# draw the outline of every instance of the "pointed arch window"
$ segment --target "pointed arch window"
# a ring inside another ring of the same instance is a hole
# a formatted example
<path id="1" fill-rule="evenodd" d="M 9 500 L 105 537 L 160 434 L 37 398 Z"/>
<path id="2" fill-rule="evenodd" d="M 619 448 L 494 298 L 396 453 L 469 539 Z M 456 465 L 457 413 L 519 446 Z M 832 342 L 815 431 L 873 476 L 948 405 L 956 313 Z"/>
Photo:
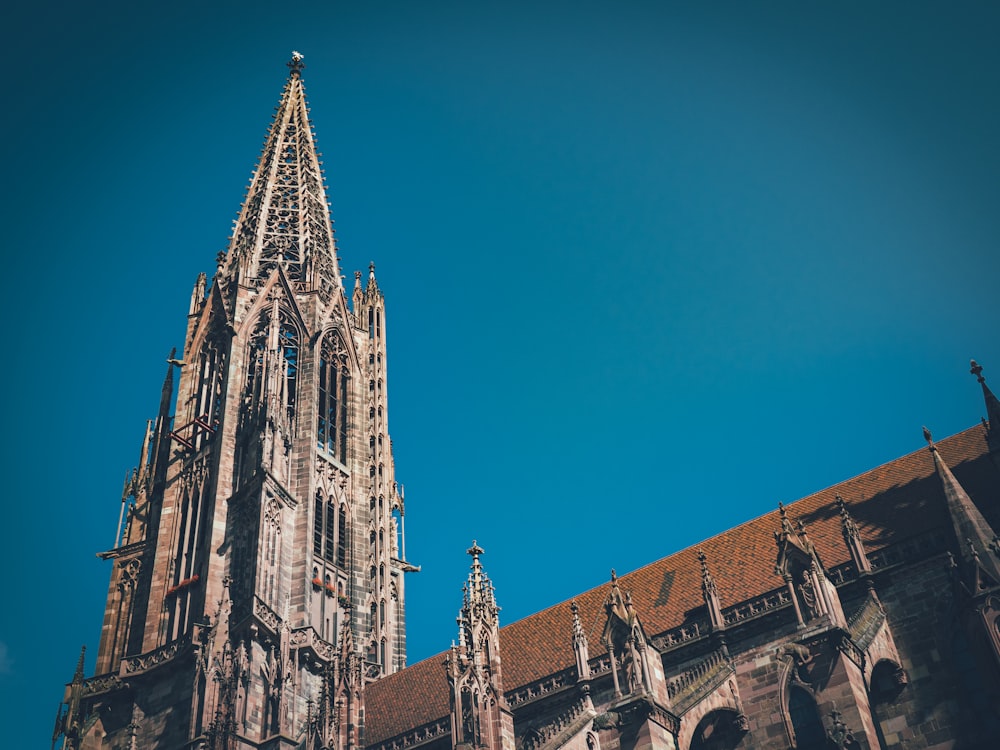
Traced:
<path id="1" fill-rule="evenodd" d="M 326 523 L 324 536 L 326 541 L 324 552 L 324 559 L 330 562 L 334 562 L 335 552 L 334 548 L 335 532 L 335 521 L 334 508 L 331 506 L 327 506 Z"/>
<path id="2" fill-rule="evenodd" d="M 275 319 L 266 314 L 262 316 L 248 343 L 245 395 L 246 413 L 258 411 L 265 403 L 274 399 L 284 406 L 289 418 L 294 416 L 297 393 L 300 339 L 298 330 L 287 312 L 280 310 Z"/>
<path id="3" fill-rule="evenodd" d="M 313 543 L 313 552 L 315 557 L 321 557 L 323 552 L 324 532 L 324 518 L 325 504 L 320 494 L 318 492 L 315 499 L 314 508 Z"/>
<path id="4" fill-rule="evenodd" d="M 293 416 L 296 402 L 298 375 L 299 336 L 297 330 L 286 315 L 282 314 L 279 326 L 279 352 L 283 366 L 284 381 L 285 403 L 289 417 Z"/>
<path id="5" fill-rule="evenodd" d="M 343 568 L 343 558 L 339 552 L 340 541 L 344 534 L 343 528 L 338 531 L 338 522 L 342 526 L 345 520 L 344 513 L 338 513 L 336 507 L 332 504 L 323 500 L 321 494 L 317 491 L 314 506 L 313 543 L 313 552 L 315 557 L 330 563 L 336 562 Z"/>
<path id="6" fill-rule="evenodd" d="M 221 423 L 222 413 L 222 394 L 225 375 L 225 351 L 213 340 L 208 340 L 204 346 L 198 360 L 198 380 L 194 418 L 200 419 L 210 428 L 195 429 L 193 437 L 197 442 L 210 429 L 214 430 Z"/>
<path id="7" fill-rule="evenodd" d="M 343 569 L 346 564 L 347 540 L 347 514 L 345 506 L 341 505 L 338 515 L 338 532 L 337 555 L 336 554 L 337 564 Z"/>
<path id="8" fill-rule="evenodd" d="M 318 404 L 317 439 L 318 446 L 342 462 L 346 461 L 347 435 L 347 390 L 348 372 L 346 366 L 346 354 L 337 333 L 331 333 L 324 338 L 320 351 L 319 393 Z"/>
<path id="9" fill-rule="evenodd" d="M 250 338 L 248 345 L 246 385 L 245 394 L 250 404 L 255 404 L 259 402 L 262 396 L 267 345 L 267 329 L 266 322 L 262 320 Z"/>
<path id="10" fill-rule="evenodd" d="M 815 701 L 809 693 L 798 687 L 792 687 L 789 694 L 788 711 L 795 738 L 795 749 L 800 750 L 825 750 L 827 739 L 826 732 Z"/>

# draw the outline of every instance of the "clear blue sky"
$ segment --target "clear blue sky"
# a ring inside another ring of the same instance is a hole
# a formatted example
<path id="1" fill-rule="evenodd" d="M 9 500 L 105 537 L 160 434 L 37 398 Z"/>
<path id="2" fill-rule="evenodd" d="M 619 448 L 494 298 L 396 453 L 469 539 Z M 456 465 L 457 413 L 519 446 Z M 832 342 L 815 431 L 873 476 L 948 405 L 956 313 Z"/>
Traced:
<path id="1" fill-rule="evenodd" d="M 137 460 L 144 420 L 154 415 L 168 351 L 182 343 L 191 285 L 223 249 L 285 78 L 290 50 L 300 49 L 346 275 L 375 259 L 388 306 L 390 426 L 407 501 L 407 553 L 424 570 L 406 579 L 411 663 L 445 649 L 453 637 L 470 541 L 478 538 L 507 623 L 634 568 L 921 446 L 922 423 L 942 437 L 977 423 L 985 410 L 967 361 L 975 356 L 1000 389 L 1000 140 L 1000 12 L 997 5 L 896 3 L 566 3 L 117 2 L 41 3 L 3 10 L 2 151 L 7 352 L 0 385 L 5 398 L 0 694 L 10 746 L 43 746 L 82 642 L 92 671 L 110 568 L 93 555 L 113 542 L 123 475 Z"/>

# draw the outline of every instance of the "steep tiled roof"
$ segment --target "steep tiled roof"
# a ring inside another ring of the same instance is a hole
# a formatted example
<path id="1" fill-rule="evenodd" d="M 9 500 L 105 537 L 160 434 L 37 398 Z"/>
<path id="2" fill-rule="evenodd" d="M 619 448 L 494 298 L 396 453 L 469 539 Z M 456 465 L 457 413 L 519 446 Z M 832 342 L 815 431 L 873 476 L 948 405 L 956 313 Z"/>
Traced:
<path id="1" fill-rule="evenodd" d="M 835 496 L 842 496 L 859 527 L 868 554 L 935 528 L 949 528 L 946 500 L 930 453 L 924 448 L 786 506 L 793 523 L 801 519 L 827 569 L 851 560 L 842 536 Z M 652 636 L 684 624 L 703 603 L 698 549 L 707 555 L 723 609 L 782 586 L 782 580 L 772 572 L 776 553 L 773 532 L 781 527 L 777 510 L 618 578 L 623 591 L 630 591 L 646 632 Z M 440 654 L 372 684 L 366 691 L 366 744 L 372 745 L 449 715 L 448 692 L 443 663 L 446 655 Z M 572 618 L 566 601 L 504 627 L 500 636 L 504 686 L 508 692 L 575 664 L 571 642 Z M 938 451 L 995 528 L 1000 528 L 1000 510 L 996 503 L 997 469 L 988 457 L 984 429 L 978 425 L 938 443 Z M 594 657 L 604 649 L 599 640 L 607 587 L 606 583 L 576 597 Z"/>

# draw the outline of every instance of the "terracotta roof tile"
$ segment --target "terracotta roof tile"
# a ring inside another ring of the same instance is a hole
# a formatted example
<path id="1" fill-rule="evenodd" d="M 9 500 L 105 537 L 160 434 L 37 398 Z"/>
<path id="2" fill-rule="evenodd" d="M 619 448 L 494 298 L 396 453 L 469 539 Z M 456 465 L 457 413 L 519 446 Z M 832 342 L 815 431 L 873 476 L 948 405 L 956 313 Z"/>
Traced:
<path id="1" fill-rule="evenodd" d="M 888 545 L 949 524 L 944 496 L 929 451 L 922 449 L 786 506 L 793 524 L 800 519 L 827 569 L 851 560 L 843 539 L 835 496 L 842 495 L 860 530 L 868 554 Z M 631 591 L 636 608 L 647 633 L 652 636 L 680 626 L 704 605 L 697 551 L 705 550 L 723 609 L 782 586 L 782 580 L 773 573 L 776 550 L 773 532 L 781 527 L 776 510 L 618 578 L 623 591 Z M 366 744 L 371 745 L 449 715 L 449 698 L 444 666 L 445 654 L 439 654 L 368 686 L 366 693 Z M 566 601 L 501 628 L 501 645 L 504 686 L 508 692 L 575 664 L 571 643 L 571 612 Z M 997 484 L 997 469 L 989 459 L 983 428 L 977 426 L 937 443 L 942 456 L 995 529 L 1000 527 L 1000 507 L 983 508 Z M 593 656 L 604 651 L 600 640 L 607 583 L 576 597 Z"/>

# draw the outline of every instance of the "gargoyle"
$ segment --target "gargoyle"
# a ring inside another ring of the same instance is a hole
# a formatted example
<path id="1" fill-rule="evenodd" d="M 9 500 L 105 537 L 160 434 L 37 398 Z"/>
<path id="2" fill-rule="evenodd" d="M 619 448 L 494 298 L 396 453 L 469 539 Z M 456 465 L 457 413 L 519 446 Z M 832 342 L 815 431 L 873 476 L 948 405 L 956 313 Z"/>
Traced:
<path id="1" fill-rule="evenodd" d="M 597 715 L 593 720 L 593 730 L 612 729 L 617 728 L 621 726 L 621 715 L 615 712 L 607 712 Z"/>

